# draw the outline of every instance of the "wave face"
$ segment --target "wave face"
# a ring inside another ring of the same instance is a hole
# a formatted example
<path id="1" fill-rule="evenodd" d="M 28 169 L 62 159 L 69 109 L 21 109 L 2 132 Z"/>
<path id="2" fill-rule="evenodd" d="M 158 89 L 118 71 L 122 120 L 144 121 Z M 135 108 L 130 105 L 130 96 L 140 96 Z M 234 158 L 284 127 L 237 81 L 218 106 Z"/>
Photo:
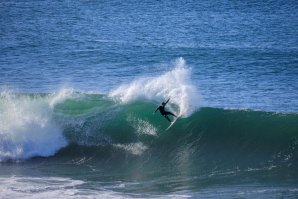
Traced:
<path id="1" fill-rule="evenodd" d="M 149 100 L 135 100 L 129 103 L 120 103 L 106 95 L 77 93 L 69 90 L 63 90 L 54 94 L 21 94 L 17 95 L 6 93 L 1 95 L 1 123 L 0 127 L 1 143 L 0 153 L 1 161 L 24 159 L 37 156 L 51 156 L 55 154 L 56 159 L 75 159 L 83 156 L 92 158 L 93 160 L 109 162 L 118 161 L 131 162 L 128 164 L 140 164 L 149 169 L 163 165 L 167 165 L 178 169 L 184 172 L 195 172 L 200 168 L 201 170 L 218 167 L 228 169 L 237 167 L 254 168 L 290 167 L 297 166 L 298 122 L 298 114 L 292 114 L 266 112 L 247 110 L 231 110 L 203 107 L 186 117 L 178 119 L 171 129 L 165 131 L 169 123 L 159 114 L 152 114 L 157 105 L 155 101 Z M 168 104 L 172 109 L 176 108 L 175 104 Z"/>
<path id="2" fill-rule="evenodd" d="M 166 131 L 165 130 L 169 124 L 163 117 L 158 114 L 154 115 L 152 113 L 156 106 L 150 101 L 138 101 L 128 104 L 118 104 L 108 100 L 105 96 L 88 95 L 88 100 L 83 102 L 71 101 L 59 105 L 55 111 L 63 115 L 63 121 L 66 138 L 73 143 L 83 146 L 96 146 L 95 150 L 103 150 L 110 153 L 129 154 L 133 157 L 138 156 L 152 158 L 152 162 L 159 160 L 175 163 L 182 161 L 204 164 L 209 167 L 211 162 L 217 165 L 244 165 L 242 166 L 279 165 L 283 164 L 288 165 L 295 164 L 297 160 L 298 128 L 298 114 L 292 114 L 274 113 L 246 110 L 228 110 L 213 108 L 202 108 L 188 117 L 179 119 L 170 130 Z M 63 114 L 71 110 L 67 117 Z M 68 156 L 67 152 L 64 156 Z"/>

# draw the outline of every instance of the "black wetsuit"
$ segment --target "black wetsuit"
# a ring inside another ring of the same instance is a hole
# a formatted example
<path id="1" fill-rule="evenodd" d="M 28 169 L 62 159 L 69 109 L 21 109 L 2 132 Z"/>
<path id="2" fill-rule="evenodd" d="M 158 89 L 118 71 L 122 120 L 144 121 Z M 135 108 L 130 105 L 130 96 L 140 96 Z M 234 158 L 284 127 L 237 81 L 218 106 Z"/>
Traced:
<path id="1" fill-rule="evenodd" d="M 178 117 L 176 115 L 168 111 L 165 111 L 165 105 L 168 103 L 169 99 L 168 99 L 166 103 L 161 103 L 163 104 L 159 106 L 155 111 L 155 113 L 158 109 L 160 111 L 161 115 L 163 115 L 170 123 L 171 121 L 168 116 L 169 115 L 173 115 L 171 116 Z"/>

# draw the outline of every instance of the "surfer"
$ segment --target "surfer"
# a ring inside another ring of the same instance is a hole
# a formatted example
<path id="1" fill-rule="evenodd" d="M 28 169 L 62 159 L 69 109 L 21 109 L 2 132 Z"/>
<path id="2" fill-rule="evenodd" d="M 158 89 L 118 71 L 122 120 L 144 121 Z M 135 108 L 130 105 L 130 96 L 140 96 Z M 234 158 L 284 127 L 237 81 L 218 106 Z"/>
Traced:
<path id="1" fill-rule="evenodd" d="M 162 104 L 156 109 L 154 113 L 156 113 L 157 110 L 159 110 L 161 114 L 162 115 L 171 123 L 173 122 L 169 119 L 168 115 L 173 115 L 171 116 L 177 117 L 176 115 L 168 111 L 165 111 L 165 106 L 169 101 L 170 100 L 169 98 L 166 102 L 162 102 Z"/>

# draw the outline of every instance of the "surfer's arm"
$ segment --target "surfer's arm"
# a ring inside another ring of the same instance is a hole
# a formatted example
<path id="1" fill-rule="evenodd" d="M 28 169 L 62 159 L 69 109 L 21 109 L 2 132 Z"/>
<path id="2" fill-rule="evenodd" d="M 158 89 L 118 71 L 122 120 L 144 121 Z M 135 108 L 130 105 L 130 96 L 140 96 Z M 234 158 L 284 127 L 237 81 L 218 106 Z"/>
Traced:
<path id="1" fill-rule="evenodd" d="M 157 110 L 159 110 L 159 106 L 154 112 L 155 114 Z"/>
<path id="2" fill-rule="evenodd" d="M 169 102 L 170 98 L 165 102 L 165 105 Z"/>

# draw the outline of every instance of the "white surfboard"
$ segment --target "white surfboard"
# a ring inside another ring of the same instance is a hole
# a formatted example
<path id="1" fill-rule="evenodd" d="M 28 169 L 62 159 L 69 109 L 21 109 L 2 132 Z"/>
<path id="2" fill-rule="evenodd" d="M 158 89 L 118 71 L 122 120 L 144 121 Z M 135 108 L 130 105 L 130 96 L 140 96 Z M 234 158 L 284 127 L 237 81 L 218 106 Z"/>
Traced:
<path id="1" fill-rule="evenodd" d="M 171 123 L 167 128 L 166 131 L 169 129 L 170 129 L 170 128 L 177 120 L 180 116 L 177 116 Z"/>

